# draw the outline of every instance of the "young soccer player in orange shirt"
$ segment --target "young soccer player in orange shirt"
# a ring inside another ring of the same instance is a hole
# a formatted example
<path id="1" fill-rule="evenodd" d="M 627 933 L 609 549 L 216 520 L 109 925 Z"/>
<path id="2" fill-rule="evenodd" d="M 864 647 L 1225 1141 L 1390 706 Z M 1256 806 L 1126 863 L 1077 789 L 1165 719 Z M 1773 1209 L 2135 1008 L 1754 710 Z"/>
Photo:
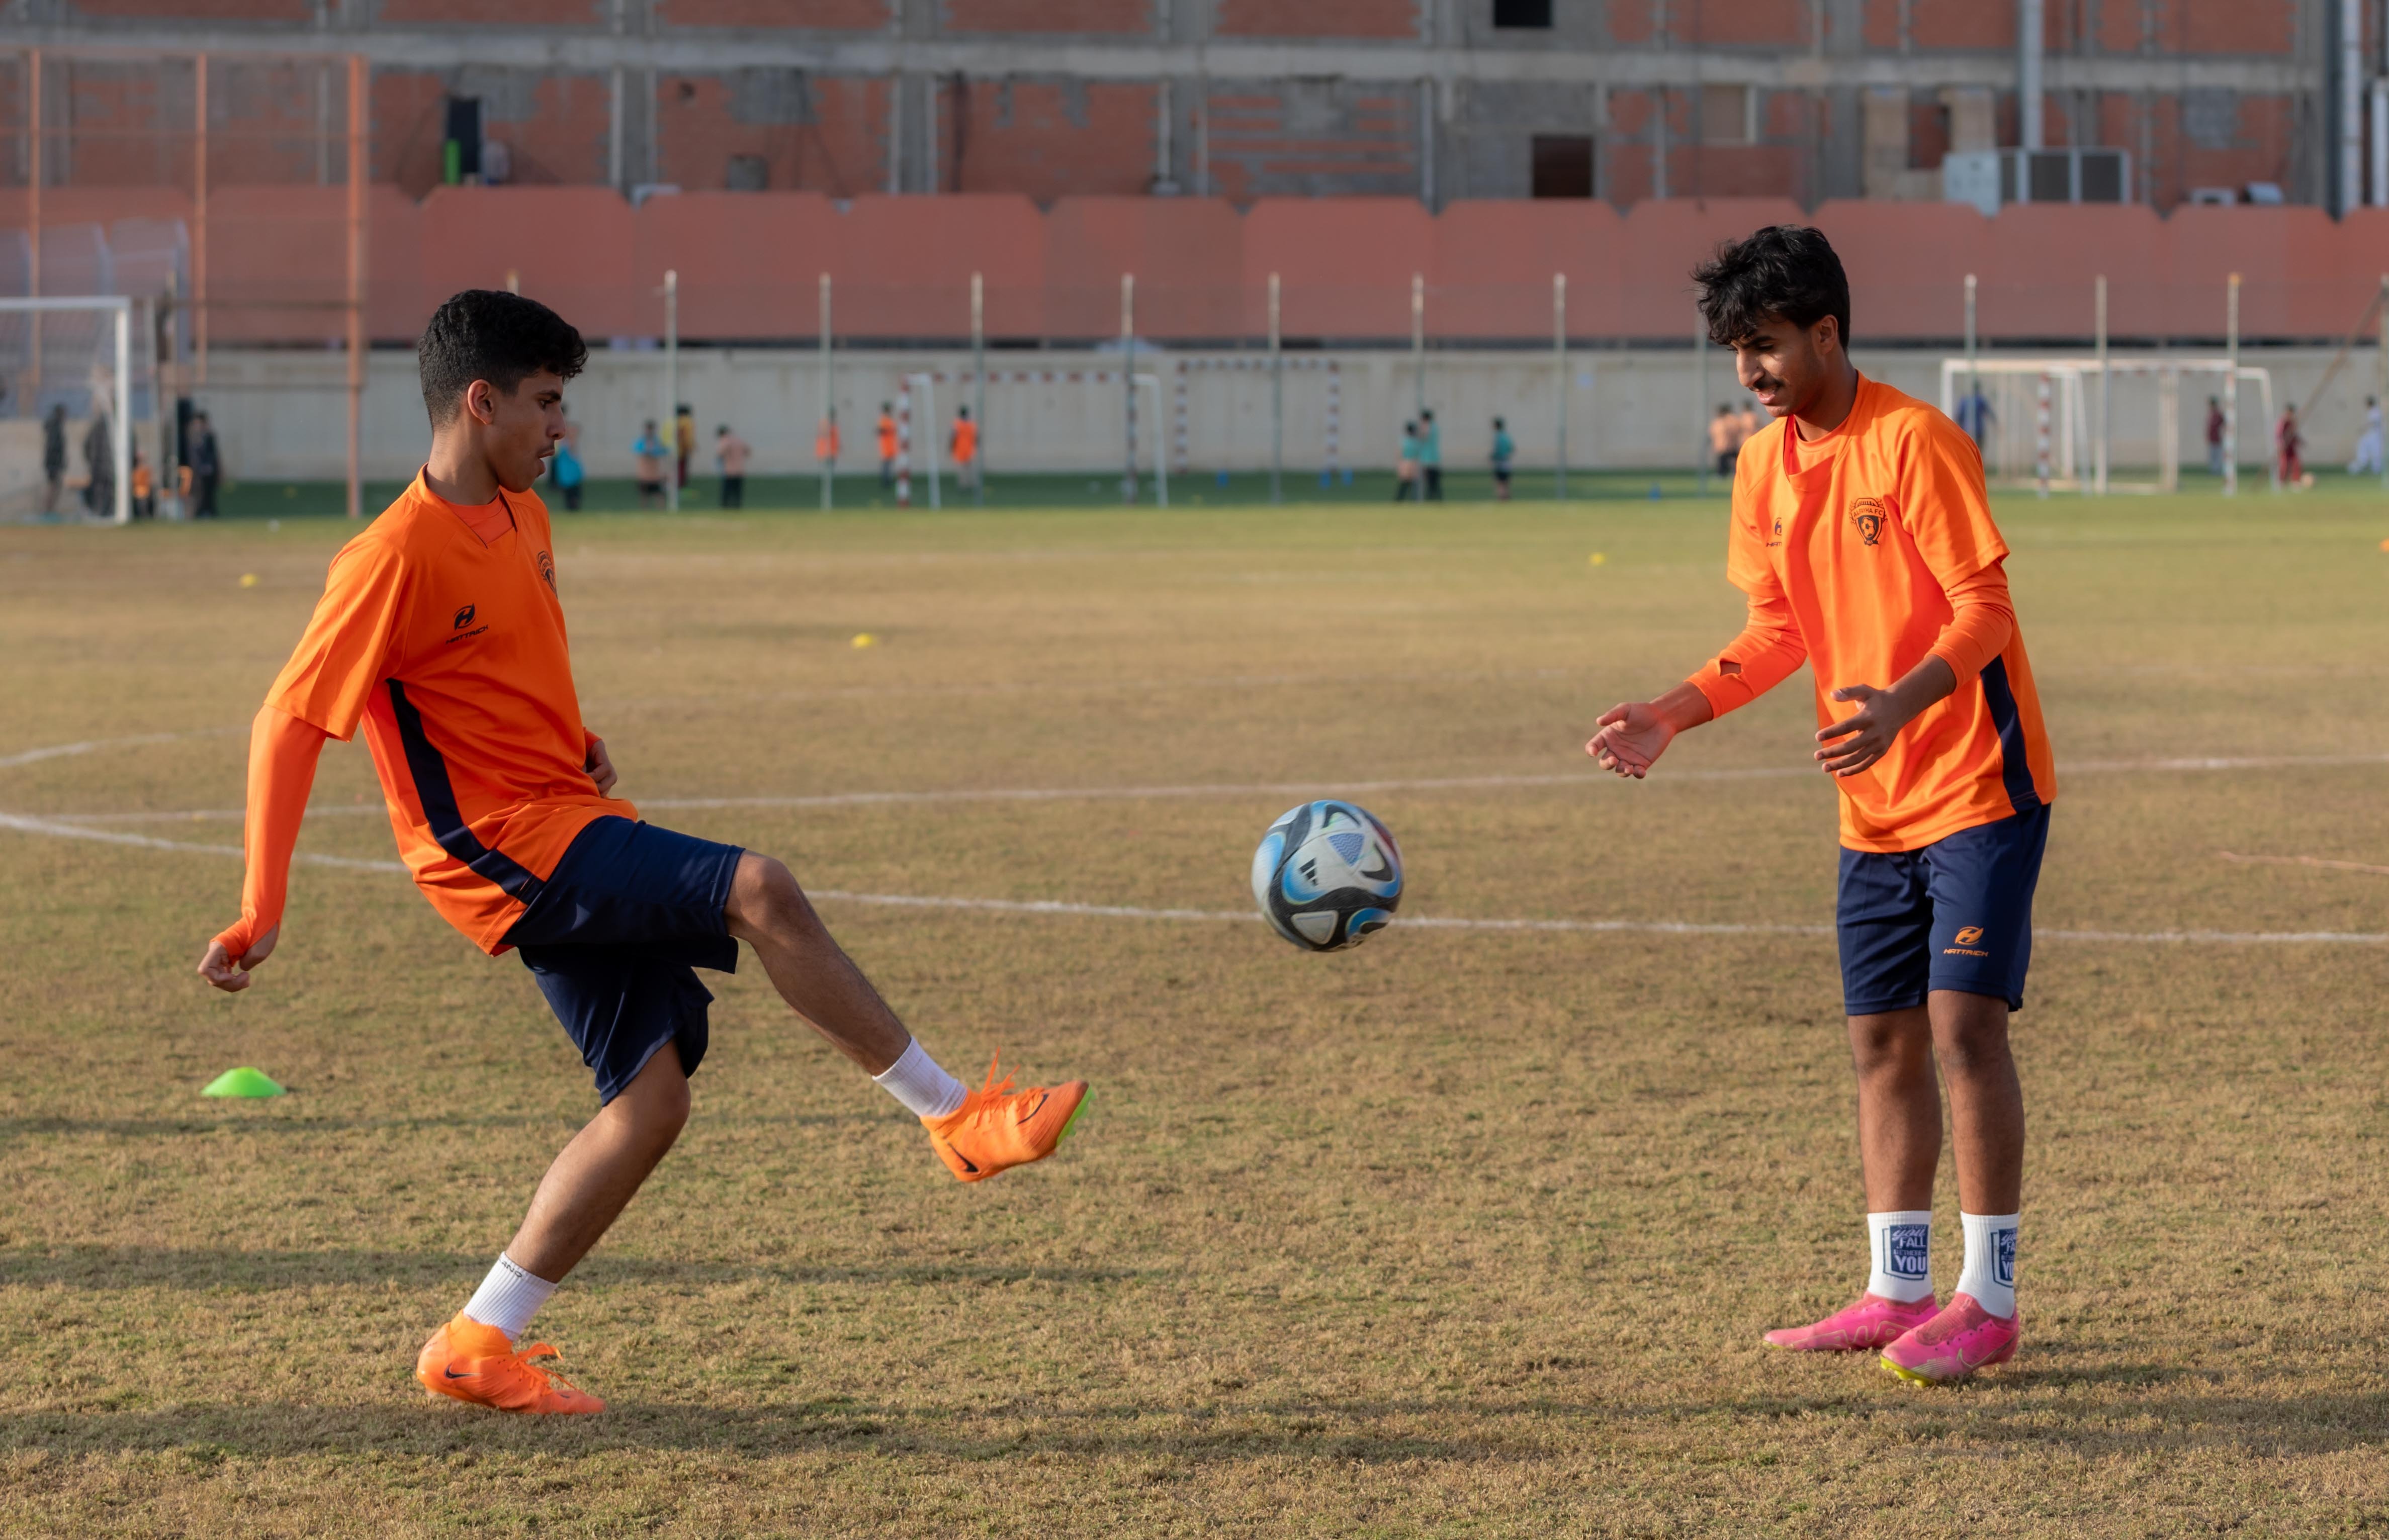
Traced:
<path id="1" fill-rule="evenodd" d="M 1769 1344 L 1797 1350 L 1880 1349 L 1885 1368 L 1913 1381 L 1948 1382 L 2013 1356 L 2018 1337 L 2014 1268 L 2024 1143 L 2023 1101 L 2008 1040 L 2009 1014 L 2023 1004 L 2032 904 L 2055 787 L 2052 758 L 2002 567 L 2008 552 L 1991 517 L 1976 446 L 1942 414 L 1857 372 L 1846 352 L 1850 299 L 1842 265 L 1820 232 L 1782 225 L 1725 247 L 1693 274 L 1712 340 L 1735 350 L 1739 378 L 1774 417 L 1739 453 L 1729 536 L 1728 578 L 1748 596 L 1745 630 L 1683 685 L 1605 713 L 1587 752 L 1621 776 L 1645 777 L 1676 735 L 1757 698 L 1808 661 L 1815 676 L 1818 762 L 1841 792 L 1838 931 L 1849 1033 L 1859 1084 L 1859 1126 L 1873 1267 L 1859 1299 L 1821 1321 L 1766 1334 Z M 1948 1084 L 1964 1242 L 1962 1268 L 1948 1305 L 1935 1309 L 1930 1258 L 1932 1193 L 1942 1138 L 1935 1060 Z"/>
<path id="2" fill-rule="evenodd" d="M 1011 1092 L 1009 1080 L 970 1091 L 932 1061 L 828 933 L 786 866 L 769 857 L 653 827 L 612 792 L 618 776 L 605 747 L 580 718 L 545 508 L 530 490 L 564 429 L 562 390 L 586 361 L 580 335 L 543 305 L 501 291 L 465 291 L 439 308 L 420 342 L 421 379 L 433 432 L 428 462 L 402 496 L 337 554 L 314 616 L 256 718 L 251 739 L 241 918 L 209 943 L 198 971 L 221 990 L 244 990 L 277 945 L 291 857 L 322 746 L 364 724 L 402 858 L 434 910 L 490 955 L 517 950 L 594 1075 L 601 1110 L 556 1158 L 485 1282 L 421 1350 L 416 1375 L 429 1391 L 516 1412 L 595 1412 L 604 1404 L 530 1361 L 553 1353 L 545 1344 L 515 1347 L 533 1313 L 609 1227 L 675 1140 L 690 1111 L 688 1079 L 707 1051 L 709 995 L 693 970 L 733 971 L 744 939 L 790 1007 L 924 1121 L 936 1153 L 965 1182 L 1050 1154 L 1081 1104 L 1083 1082 Z"/>

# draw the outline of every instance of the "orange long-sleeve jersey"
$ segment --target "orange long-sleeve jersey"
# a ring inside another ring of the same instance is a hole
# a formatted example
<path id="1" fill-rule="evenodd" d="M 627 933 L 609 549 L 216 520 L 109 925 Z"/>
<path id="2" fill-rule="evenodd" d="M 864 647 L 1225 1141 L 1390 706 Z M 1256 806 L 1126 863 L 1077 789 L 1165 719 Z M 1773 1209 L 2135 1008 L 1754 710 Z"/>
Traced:
<path id="1" fill-rule="evenodd" d="M 419 476 L 391 506 L 334 557 L 325 592 L 295 652 L 275 682 L 252 733 L 243 920 L 220 938 L 236 959 L 280 919 L 291 852 L 322 745 L 364 726 L 402 859 L 435 910 L 488 952 L 505 950 L 504 938 L 579 832 L 600 816 L 637 817 L 630 802 L 600 795 L 586 769 L 594 739 L 581 720 L 543 505 L 535 495 L 504 493 L 490 504 L 469 509 L 437 497 Z"/>
<path id="2" fill-rule="evenodd" d="M 2055 767 L 2002 565 L 2010 553 L 1990 515 L 1978 450 L 1945 415 L 1886 386 L 1862 378 L 1848 419 L 1823 439 L 1802 442 L 1788 421 L 1770 424 L 1744 445 L 1737 468 L 1728 552 L 1728 577 L 1748 598 L 1744 631 L 1690 680 L 1721 717 L 1811 664 L 1820 728 L 1855 709 L 1831 702 L 1831 691 L 1852 683 L 1888 688 L 1929 655 L 1945 659 L 1958 687 L 1907 725 L 1880 761 L 1859 775 L 1840 778 L 1842 844 L 1860 851 L 1905 851 L 2054 800 Z"/>

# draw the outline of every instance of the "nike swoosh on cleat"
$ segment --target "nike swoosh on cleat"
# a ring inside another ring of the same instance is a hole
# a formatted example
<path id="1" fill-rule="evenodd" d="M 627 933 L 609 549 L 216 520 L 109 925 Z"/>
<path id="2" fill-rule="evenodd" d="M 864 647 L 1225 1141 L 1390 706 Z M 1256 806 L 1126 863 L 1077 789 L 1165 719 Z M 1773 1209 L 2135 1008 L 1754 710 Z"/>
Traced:
<path id="1" fill-rule="evenodd" d="M 1035 1106 L 1018 1114 L 1016 1121 L 1024 1124 L 1039 1113 L 1049 1099 L 1051 1092 L 1041 1094 L 1039 1102 Z"/>
<path id="2" fill-rule="evenodd" d="M 980 1168 L 965 1155 L 949 1142 L 941 1140 L 939 1142 L 945 1152 L 949 1153 L 965 1167 L 966 1174 L 977 1174 Z"/>
<path id="3" fill-rule="evenodd" d="M 460 1374 L 452 1368 L 443 1368 L 444 1377 L 451 1380 L 473 1377 L 469 1373 Z"/>

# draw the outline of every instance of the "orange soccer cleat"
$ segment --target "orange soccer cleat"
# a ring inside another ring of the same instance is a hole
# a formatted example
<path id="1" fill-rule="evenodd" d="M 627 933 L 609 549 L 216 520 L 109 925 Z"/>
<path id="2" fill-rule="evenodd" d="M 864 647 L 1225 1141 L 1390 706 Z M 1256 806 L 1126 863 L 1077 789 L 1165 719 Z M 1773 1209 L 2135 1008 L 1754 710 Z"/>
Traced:
<path id="1" fill-rule="evenodd" d="M 1050 1155 L 1068 1133 L 1083 1103 L 1088 1084 L 1075 1080 L 1053 1088 L 1034 1087 L 1014 1091 L 1009 1075 L 999 1085 L 995 1079 L 1000 1052 L 981 1088 L 968 1092 L 959 1109 L 939 1118 L 923 1118 L 934 1150 L 961 1181 L 975 1182 Z"/>
<path id="2" fill-rule="evenodd" d="M 589 1414 L 605 1410 L 602 1400 L 571 1385 L 554 1370 L 534 1367 L 529 1359 L 555 1355 L 555 1348 L 539 1343 L 517 1352 L 504 1331 L 473 1320 L 460 1313 L 436 1331 L 417 1356 L 416 1379 L 432 1393 L 502 1410 L 537 1414 Z"/>

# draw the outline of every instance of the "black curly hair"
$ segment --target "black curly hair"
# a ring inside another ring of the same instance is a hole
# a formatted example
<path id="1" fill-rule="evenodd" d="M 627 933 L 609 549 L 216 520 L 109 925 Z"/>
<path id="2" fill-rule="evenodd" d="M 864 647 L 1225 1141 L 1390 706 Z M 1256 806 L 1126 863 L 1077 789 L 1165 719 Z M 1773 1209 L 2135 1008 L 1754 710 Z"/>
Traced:
<path id="1" fill-rule="evenodd" d="M 1780 317 L 1806 329 L 1828 314 L 1836 320 L 1843 348 L 1849 346 L 1850 307 L 1848 283 L 1842 264 L 1824 235 L 1815 228 L 1786 224 L 1762 228 L 1743 240 L 1723 242 L 1711 258 L 1695 268 L 1691 276 L 1700 291 L 1699 304 L 1712 343 L 1729 348 L 1752 336 L 1769 317 Z"/>
<path id="2" fill-rule="evenodd" d="M 568 380 L 582 372 L 588 350 L 577 330 L 546 306 L 506 291 L 470 289 L 457 293 L 439 307 L 427 325 L 418 346 L 420 379 L 427 409 L 435 427 L 454 420 L 471 384 L 479 378 L 510 394 L 530 375 L 546 369 Z"/>

